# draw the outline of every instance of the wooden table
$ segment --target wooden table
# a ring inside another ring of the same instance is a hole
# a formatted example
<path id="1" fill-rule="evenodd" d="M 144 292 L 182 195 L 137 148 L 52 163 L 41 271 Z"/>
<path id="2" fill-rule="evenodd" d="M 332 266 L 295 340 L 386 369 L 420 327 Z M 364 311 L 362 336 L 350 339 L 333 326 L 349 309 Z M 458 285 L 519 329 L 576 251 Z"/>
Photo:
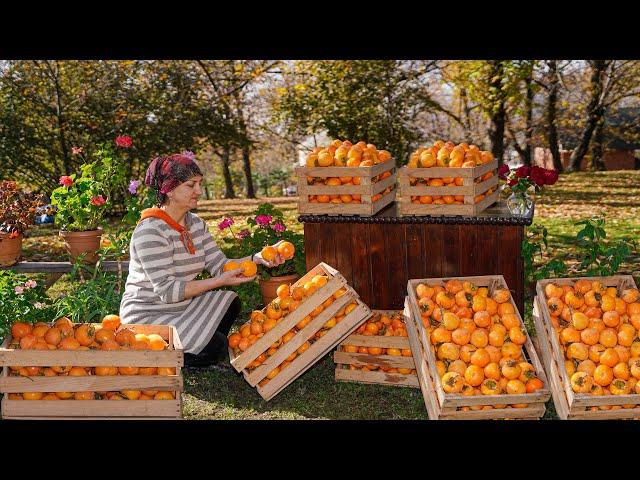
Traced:
<path id="1" fill-rule="evenodd" d="M 408 279 L 502 274 L 505 278 L 520 312 L 524 314 L 524 267 L 521 250 L 525 226 L 532 224 L 533 216 L 521 217 L 512 215 L 503 202 L 499 202 L 475 217 L 455 216 L 442 217 L 430 216 L 398 216 L 395 202 L 372 217 L 312 215 L 301 215 L 298 220 L 304 223 L 306 262 L 308 270 L 322 261 L 338 269 L 371 309 L 403 309 Z"/>

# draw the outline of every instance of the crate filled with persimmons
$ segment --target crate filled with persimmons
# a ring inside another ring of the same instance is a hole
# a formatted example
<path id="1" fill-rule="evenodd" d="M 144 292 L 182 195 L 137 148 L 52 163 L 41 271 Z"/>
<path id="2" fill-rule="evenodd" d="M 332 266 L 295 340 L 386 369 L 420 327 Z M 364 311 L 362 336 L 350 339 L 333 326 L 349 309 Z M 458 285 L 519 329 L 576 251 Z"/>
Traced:
<path id="1" fill-rule="evenodd" d="M 396 180 L 395 161 L 387 150 L 378 150 L 374 144 L 368 144 L 363 141 L 353 144 L 349 141 L 334 140 L 328 147 L 315 147 L 307 157 L 305 167 L 297 167 L 299 206 L 299 214 L 372 216 L 394 201 L 396 192 Z"/>
<path id="2" fill-rule="evenodd" d="M 238 331 L 229 335 L 229 351 L 231 363 L 237 371 L 241 371 L 249 384 L 254 387 L 265 400 L 271 399 L 312 366 L 359 326 L 370 315 L 370 311 L 338 271 L 324 263 L 320 263 L 293 284 L 283 284 L 278 288 L 277 297 L 263 309 L 252 312 L 250 320 L 241 326 Z"/>
<path id="3" fill-rule="evenodd" d="M 640 418 L 640 338 L 640 294 L 632 276 L 628 275 L 617 275 L 609 277 L 591 277 L 548 279 L 537 281 L 533 316 L 539 341 L 542 359 L 551 381 L 551 389 L 557 414 L 562 419 L 626 419 Z"/>
<path id="4" fill-rule="evenodd" d="M 420 351 L 414 350 L 414 359 L 430 419 L 503 419 L 507 418 L 538 419 L 544 415 L 546 402 L 550 397 L 546 376 L 503 275 L 408 280 L 408 303 L 412 324 L 408 329 L 414 328 L 420 341 Z M 418 364 L 427 366 L 418 369 Z"/>
<path id="5" fill-rule="evenodd" d="M 490 151 L 481 151 L 477 146 L 464 143 L 456 145 L 452 142 L 444 142 L 440 140 L 429 147 L 420 147 L 410 157 L 408 164 L 399 170 L 400 197 L 399 210 L 400 215 L 462 215 L 473 216 L 483 211 L 498 200 L 498 178 L 497 173 L 498 163 Z"/>
<path id="6" fill-rule="evenodd" d="M 336 364 L 335 377 L 336 381 L 345 381 L 361 383 L 371 383 L 394 386 L 404 386 L 419 388 L 414 362 L 402 311 L 384 310 L 372 310 L 372 316 L 353 333 L 343 340 L 334 353 L 334 360 Z"/>
<path id="7" fill-rule="evenodd" d="M 2 404 L 2 417 L 11 419 L 118 418 L 174 419 L 182 416 L 181 392 L 183 384 L 180 370 L 183 365 L 183 349 L 175 327 L 158 325 L 121 325 L 118 315 L 106 315 L 100 323 L 73 323 L 65 316 L 52 323 L 15 323 L 0 349 L 0 364 L 3 369 L 0 379 L 0 392 L 4 393 Z"/>

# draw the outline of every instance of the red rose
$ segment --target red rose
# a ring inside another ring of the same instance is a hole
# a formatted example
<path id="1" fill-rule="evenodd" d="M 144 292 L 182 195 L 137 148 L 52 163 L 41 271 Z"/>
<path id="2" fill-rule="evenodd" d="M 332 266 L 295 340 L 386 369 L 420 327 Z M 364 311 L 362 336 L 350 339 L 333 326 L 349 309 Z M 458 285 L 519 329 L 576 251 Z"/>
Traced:
<path id="1" fill-rule="evenodd" d="M 59 180 L 59 184 L 64 186 L 69 187 L 72 185 L 73 185 L 73 179 L 69 176 L 61 176 Z"/>
<path id="2" fill-rule="evenodd" d="M 132 144 L 132 138 L 129 136 L 117 136 L 115 140 L 116 145 L 119 147 L 127 148 L 131 146 Z"/>
<path id="3" fill-rule="evenodd" d="M 498 171 L 498 175 L 500 179 L 505 180 L 509 173 L 510 173 L 510 169 L 508 165 L 507 164 L 503 164 L 499 167 Z"/>
<path id="4" fill-rule="evenodd" d="M 536 166 L 532 166 L 534 167 L 531 167 L 530 178 L 537 184 L 535 185 L 541 186 L 545 185 L 545 175 L 546 169 Z"/>
<path id="5" fill-rule="evenodd" d="M 557 181 L 559 177 L 558 171 L 553 169 L 547 169 L 544 173 L 545 180 L 545 184 L 548 185 L 554 185 Z"/>
<path id="6" fill-rule="evenodd" d="M 531 167 L 524 165 L 520 167 L 515 171 L 517 177 L 521 178 L 525 178 L 529 176 L 531 172 Z"/>
<path id="7" fill-rule="evenodd" d="M 519 183 L 518 179 L 513 179 L 508 181 L 508 186 L 513 186 Z"/>

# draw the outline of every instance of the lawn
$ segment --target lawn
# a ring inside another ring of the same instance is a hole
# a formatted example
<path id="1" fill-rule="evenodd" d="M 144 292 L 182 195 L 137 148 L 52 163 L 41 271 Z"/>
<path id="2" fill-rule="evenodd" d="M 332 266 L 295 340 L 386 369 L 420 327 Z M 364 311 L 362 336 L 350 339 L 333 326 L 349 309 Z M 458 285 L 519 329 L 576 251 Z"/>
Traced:
<path id="1" fill-rule="evenodd" d="M 267 404 L 246 382 L 243 377 L 228 369 L 210 369 L 196 373 L 184 371 L 184 416 L 188 419 L 427 419 L 420 391 L 415 389 L 341 383 L 334 382 L 334 366 L 331 357 L 327 356 Z M 595 215 L 606 217 L 606 228 L 611 238 L 634 237 L 640 229 L 640 171 L 579 173 L 562 176 L 557 184 L 547 190 L 537 202 L 534 222 L 545 225 L 549 231 L 550 246 L 558 255 L 573 252 L 573 240 L 578 229 L 574 222 Z M 216 225 L 226 216 L 233 216 L 237 230 L 243 229 L 243 220 L 260 202 L 269 201 L 284 211 L 289 227 L 301 232 L 303 226 L 297 222 L 296 198 L 277 198 L 279 199 L 202 201 L 197 213 L 206 220 L 215 239 L 223 247 L 226 243 L 226 238 Z M 52 228 L 41 227 L 33 230 L 25 241 L 24 254 L 31 260 L 66 260 L 62 242 Z M 621 273 L 630 273 L 640 279 L 640 258 L 637 254 L 631 261 L 623 265 Z M 64 292 L 69 285 L 68 278 L 64 277 L 49 292 L 52 296 Z M 553 407 L 550 401 L 546 418 L 555 418 Z"/>

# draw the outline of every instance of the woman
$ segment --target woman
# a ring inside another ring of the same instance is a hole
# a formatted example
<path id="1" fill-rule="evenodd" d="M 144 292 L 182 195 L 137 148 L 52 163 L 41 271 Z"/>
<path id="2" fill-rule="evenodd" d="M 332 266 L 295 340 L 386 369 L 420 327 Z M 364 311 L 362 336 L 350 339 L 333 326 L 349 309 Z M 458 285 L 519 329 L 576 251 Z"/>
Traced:
<path id="1" fill-rule="evenodd" d="M 184 349 L 186 366 L 206 366 L 220 361 L 227 353 L 227 335 L 242 306 L 235 292 L 216 290 L 224 286 L 233 286 L 252 281 L 255 277 L 244 277 L 240 268 L 223 273 L 223 266 L 230 260 L 238 262 L 250 260 L 269 267 L 281 264 L 284 260 L 279 254 L 273 262 L 264 261 L 259 252 L 241 259 L 228 259 L 216 244 L 203 220 L 189 211 L 197 207 L 203 175 L 190 152 L 160 157 L 153 160 L 147 171 L 145 184 L 157 191 L 158 206 L 144 210 L 131 239 L 129 272 L 120 309 L 122 323 L 164 324 L 176 326 Z M 212 275 L 211 279 L 193 280 L 205 269 Z"/>

